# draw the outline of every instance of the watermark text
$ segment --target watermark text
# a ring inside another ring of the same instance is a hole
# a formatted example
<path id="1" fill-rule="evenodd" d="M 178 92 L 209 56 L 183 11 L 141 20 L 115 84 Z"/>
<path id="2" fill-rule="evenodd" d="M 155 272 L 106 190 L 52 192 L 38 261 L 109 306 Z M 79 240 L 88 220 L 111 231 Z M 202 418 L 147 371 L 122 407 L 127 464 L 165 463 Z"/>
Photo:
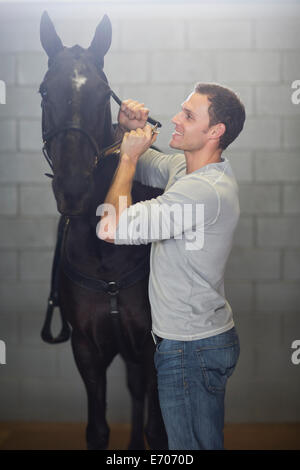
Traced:
<path id="1" fill-rule="evenodd" d="M 292 349 L 294 349 L 296 350 L 292 353 L 291 360 L 294 365 L 299 365 L 300 363 L 300 340 L 294 340 L 291 346 Z"/>
<path id="2" fill-rule="evenodd" d="M 2 340 L 0 340 L 0 365 L 6 364 L 6 345 L 4 341 Z"/>
<path id="3" fill-rule="evenodd" d="M 118 243 L 131 244 L 149 243 L 154 241 L 171 239 L 184 239 L 186 250 L 199 250 L 203 248 L 204 244 L 204 204 L 182 204 L 176 203 L 170 204 L 160 203 L 136 204 L 133 210 L 124 213 L 123 210 L 127 208 L 127 196 L 119 196 L 119 208 L 122 213 L 119 222 L 117 231 L 116 210 L 113 204 L 102 204 L 97 208 L 96 215 L 103 217 L 102 222 L 99 222 L 96 229 L 97 236 L 103 240 L 114 239 L 116 234 Z"/>
<path id="4" fill-rule="evenodd" d="M 6 104 L 6 85 L 4 81 L 2 80 L 0 80 L 0 104 Z"/>
<path id="5" fill-rule="evenodd" d="M 291 98 L 292 103 L 297 105 L 298 104 L 300 103 L 300 80 L 294 80 L 291 86 L 291 88 L 295 89 L 296 90 L 292 93 Z"/>

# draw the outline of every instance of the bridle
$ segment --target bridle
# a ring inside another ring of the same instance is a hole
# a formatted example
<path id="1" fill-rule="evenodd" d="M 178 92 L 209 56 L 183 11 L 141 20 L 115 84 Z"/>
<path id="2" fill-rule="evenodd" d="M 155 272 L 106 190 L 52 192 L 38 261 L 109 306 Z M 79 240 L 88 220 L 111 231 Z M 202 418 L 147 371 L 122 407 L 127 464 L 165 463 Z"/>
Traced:
<path id="1" fill-rule="evenodd" d="M 85 136 L 88 140 L 94 152 L 94 157 L 93 170 L 97 167 L 100 160 L 102 158 L 113 153 L 119 153 L 122 139 L 103 149 L 99 149 L 99 147 L 95 139 L 84 129 L 77 124 L 71 122 L 61 128 L 57 128 L 46 132 L 44 118 L 44 110 L 43 108 L 42 125 L 42 131 L 43 145 L 42 150 L 45 157 L 52 171 L 53 171 L 53 162 L 50 154 L 49 153 L 49 147 L 51 140 L 59 134 L 68 131 L 73 130 L 79 132 Z M 152 130 L 153 135 L 155 133 L 157 128 L 162 126 L 160 122 L 149 117 L 148 117 L 147 121 L 154 126 Z M 117 103 L 119 106 L 122 103 L 119 97 L 110 89 L 110 95 Z M 53 178 L 54 174 L 45 173 L 46 176 Z M 41 106 L 44 107 L 43 97 L 42 99 Z"/>

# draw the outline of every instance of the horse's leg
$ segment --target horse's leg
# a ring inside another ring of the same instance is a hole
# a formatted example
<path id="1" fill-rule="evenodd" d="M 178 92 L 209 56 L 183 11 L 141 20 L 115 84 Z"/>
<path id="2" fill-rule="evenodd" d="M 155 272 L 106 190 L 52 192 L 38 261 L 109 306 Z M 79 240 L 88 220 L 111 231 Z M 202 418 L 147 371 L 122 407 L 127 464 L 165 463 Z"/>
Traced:
<path id="1" fill-rule="evenodd" d="M 144 412 L 146 389 L 146 380 L 143 362 L 137 363 L 126 361 L 127 377 L 127 384 L 131 397 L 131 425 L 132 423 L 130 441 L 128 448 L 128 450 L 145 450 L 145 445 L 143 432 L 144 424 Z"/>
<path id="2" fill-rule="evenodd" d="M 73 352 L 76 364 L 86 387 L 88 402 L 88 424 L 86 430 L 87 449 L 92 450 L 102 450 L 107 448 L 109 439 L 109 428 L 106 419 L 106 370 L 113 357 L 107 358 L 103 357 L 87 337 L 83 335 L 80 331 L 73 329 L 71 339 Z"/>
<path id="3" fill-rule="evenodd" d="M 147 423 L 145 429 L 145 433 L 149 447 L 154 450 L 159 450 L 168 449 L 168 440 L 163 421 L 159 403 L 157 384 L 157 377 L 154 362 L 154 354 L 155 348 L 151 333 L 145 344 L 145 359 L 144 368 L 146 372 L 147 382 L 147 400 L 148 408 Z"/>

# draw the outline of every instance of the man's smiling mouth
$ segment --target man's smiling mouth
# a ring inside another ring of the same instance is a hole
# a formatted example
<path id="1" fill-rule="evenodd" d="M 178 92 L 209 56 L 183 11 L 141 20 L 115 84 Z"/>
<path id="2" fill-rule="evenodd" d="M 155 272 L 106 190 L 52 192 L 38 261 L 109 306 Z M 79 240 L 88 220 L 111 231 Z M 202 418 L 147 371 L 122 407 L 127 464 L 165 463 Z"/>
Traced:
<path id="1" fill-rule="evenodd" d="M 176 129 L 173 133 L 173 135 L 178 135 L 182 136 L 185 134 L 178 132 L 180 131 L 176 131 Z"/>

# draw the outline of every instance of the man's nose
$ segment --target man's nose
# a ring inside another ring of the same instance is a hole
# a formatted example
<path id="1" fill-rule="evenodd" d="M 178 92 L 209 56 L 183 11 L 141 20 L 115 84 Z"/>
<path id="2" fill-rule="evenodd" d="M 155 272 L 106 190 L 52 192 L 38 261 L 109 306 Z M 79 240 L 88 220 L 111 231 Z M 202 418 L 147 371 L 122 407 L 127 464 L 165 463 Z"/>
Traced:
<path id="1" fill-rule="evenodd" d="M 177 124 L 179 123 L 179 117 L 180 113 L 178 113 L 172 118 L 171 122 L 176 125 Z"/>

